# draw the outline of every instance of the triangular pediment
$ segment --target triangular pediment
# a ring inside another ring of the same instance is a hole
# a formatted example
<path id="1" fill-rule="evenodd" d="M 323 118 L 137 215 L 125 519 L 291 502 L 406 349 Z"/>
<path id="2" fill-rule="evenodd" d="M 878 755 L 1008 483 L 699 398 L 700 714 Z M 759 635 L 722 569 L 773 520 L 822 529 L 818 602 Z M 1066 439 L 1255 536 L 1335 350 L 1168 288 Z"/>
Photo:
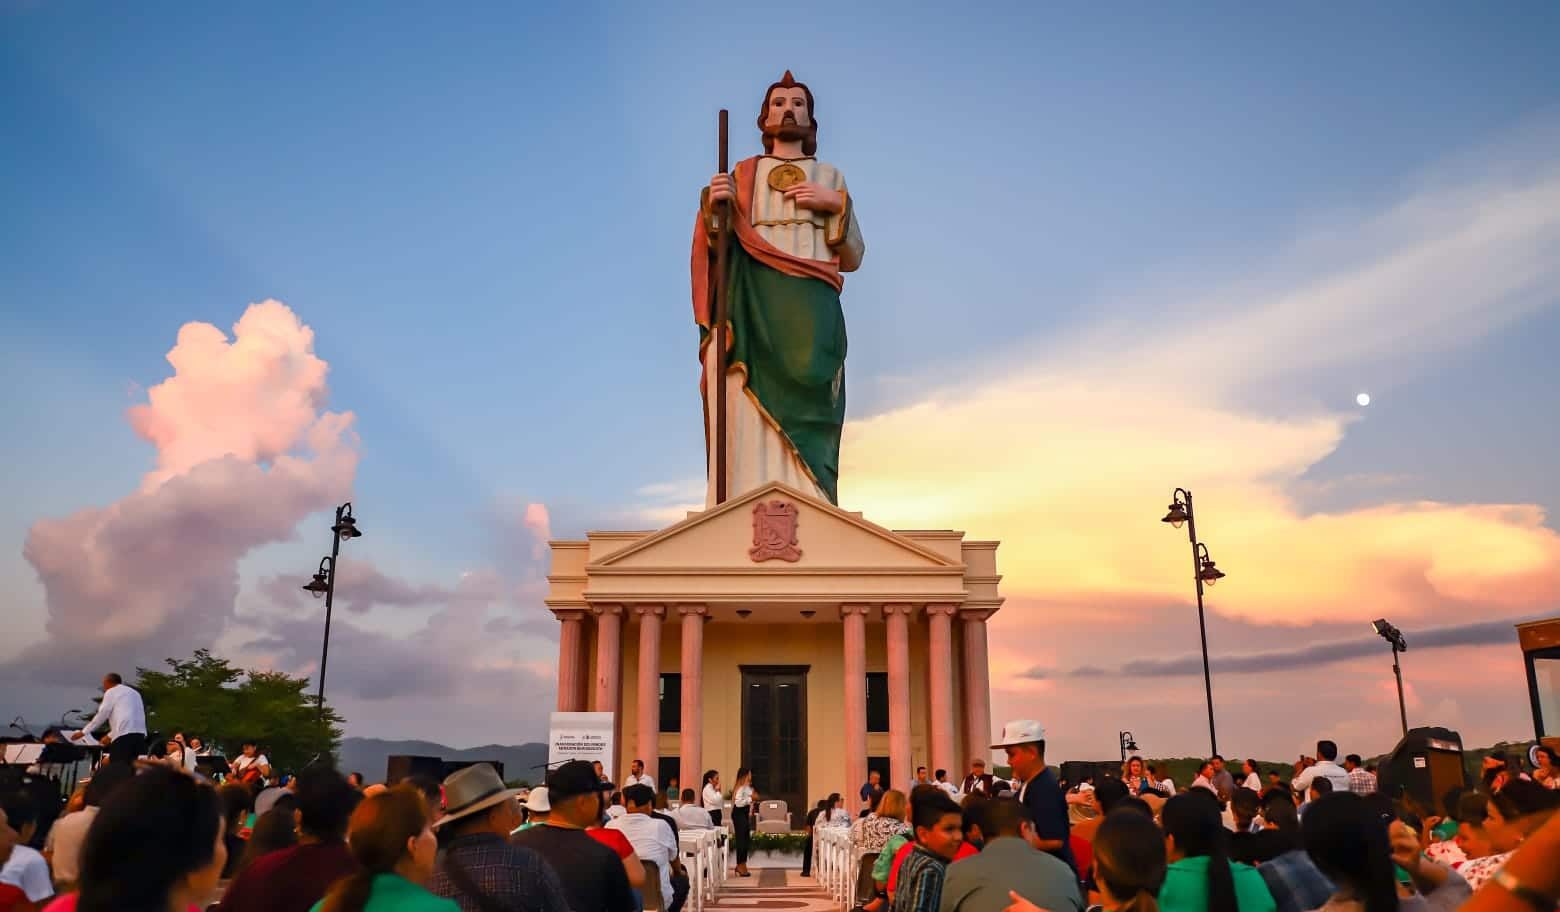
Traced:
<path id="1" fill-rule="evenodd" d="M 776 482 L 745 493 L 716 508 L 692 514 L 688 518 L 619 549 L 588 565 L 590 571 L 682 570 L 696 568 L 731 571 L 745 568 L 757 571 L 809 570 L 958 571 L 962 564 L 850 512 Z M 755 559 L 755 507 L 764 510 L 763 524 L 788 530 L 794 520 L 796 549 L 800 554 Z"/>

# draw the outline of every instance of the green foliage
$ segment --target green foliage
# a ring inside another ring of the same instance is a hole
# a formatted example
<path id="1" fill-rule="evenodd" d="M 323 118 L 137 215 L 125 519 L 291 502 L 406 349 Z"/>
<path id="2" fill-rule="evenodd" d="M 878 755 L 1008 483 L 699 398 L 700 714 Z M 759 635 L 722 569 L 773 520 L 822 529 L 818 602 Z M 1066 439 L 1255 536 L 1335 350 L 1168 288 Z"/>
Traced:
<path id="1" fill-rule="evenodd" d="M 242 740 L 257 740 L 277 771 L 297 771 L 317 756 L 332 760 L 340 744 L 342 719 L 327 703 L 322 721 L 308 679 L 279 672 L 235 668 L 225 659 L 213 656 L 208 650 L 197 650 L 191 660 L 166 659 L 169 672 L 138 668 L 136 684 L 146 706 L 148 729 L 168 735 L 180 730 L 220 749 L 230 758 L 238 756 Z"/>
<path id="2" fill-rule="evenodd" d="M 779 854 L 792 854 L 799 855 L 803 853 L 807 837 L 805 833 L 772 834 L 755 832 L 751 836 L 751 847 L 754 852 L 763 851 Z"/>

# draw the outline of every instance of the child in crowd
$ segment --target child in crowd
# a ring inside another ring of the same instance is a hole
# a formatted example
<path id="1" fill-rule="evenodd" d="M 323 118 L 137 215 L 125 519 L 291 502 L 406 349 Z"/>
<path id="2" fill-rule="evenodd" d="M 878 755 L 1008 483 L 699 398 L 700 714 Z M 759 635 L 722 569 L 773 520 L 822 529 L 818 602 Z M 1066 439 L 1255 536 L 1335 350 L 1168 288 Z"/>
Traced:
<path id="1" fill-rule="evenodd" d="M 892 904 L 892 912 L 936 912 L 940 905 L 947 866 L 957 854 L 963 841 L 963 814 L 959 806 L 941 790 L 930 790 L 925 796 L 918 793 L 912 813 L 915 833 L 915 847 L 903 862 Z"/>

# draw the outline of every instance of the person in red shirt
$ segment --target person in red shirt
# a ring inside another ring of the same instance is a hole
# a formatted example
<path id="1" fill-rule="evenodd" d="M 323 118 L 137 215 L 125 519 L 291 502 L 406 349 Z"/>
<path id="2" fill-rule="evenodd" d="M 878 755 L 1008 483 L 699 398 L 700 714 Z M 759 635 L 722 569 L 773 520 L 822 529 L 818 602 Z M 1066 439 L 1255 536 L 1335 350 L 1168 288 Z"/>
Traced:
<path id="1" fill-rule="evenodd" d="M 646 878 L 646 873 L 641 862 L 628 839 L 620 831 L 598 826 L 586 829 L 587 835 L 613 850 L 623 862 L 630 886 L 636 889 L 642 889 Z"/>

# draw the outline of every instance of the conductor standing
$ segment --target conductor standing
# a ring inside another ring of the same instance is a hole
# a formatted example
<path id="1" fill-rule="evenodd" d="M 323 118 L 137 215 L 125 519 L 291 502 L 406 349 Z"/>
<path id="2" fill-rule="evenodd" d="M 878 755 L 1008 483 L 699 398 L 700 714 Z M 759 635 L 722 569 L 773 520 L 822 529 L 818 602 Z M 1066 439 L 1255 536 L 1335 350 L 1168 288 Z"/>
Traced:
<path id="1" fill-rule="evenodd" d="M 119 673 L 108 673 L 102 681 L 103 697 L 96 714 L 82 729 L 69 735 L 71 741 L 80 741 L 86 733 L 94 731 L 106 722 L 109 728 L 107 735 L 100 740 L 107 744 L 110 762 L 131 765 L 145 752 L 147 744 L 147 731 L 143 700 L 138 691 L 124 684 Z"/>

